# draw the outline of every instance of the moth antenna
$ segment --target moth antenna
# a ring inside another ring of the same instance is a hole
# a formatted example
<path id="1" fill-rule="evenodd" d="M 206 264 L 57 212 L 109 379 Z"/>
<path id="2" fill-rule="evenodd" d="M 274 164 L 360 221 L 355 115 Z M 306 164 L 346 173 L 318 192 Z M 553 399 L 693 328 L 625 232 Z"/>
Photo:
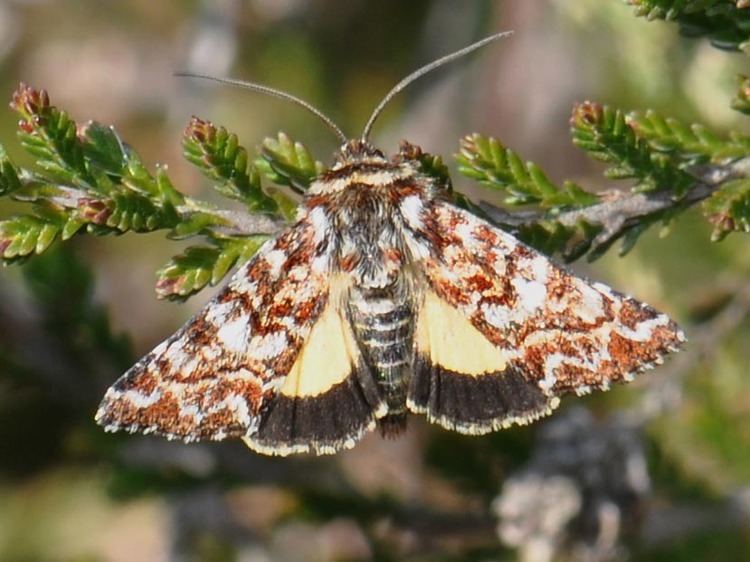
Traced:
<path id="1" fill-rule="evenodd" d="M 349 139 L 335 123 L 333 120 L 309 103 L 287 92 L 279 90 L 260 84 L 234 79 L 217 77 L 208 75 L 182 71 L 174 73 L 174 76 L 194 78 L 209 80 L 219 83 L 243 88 L 264 94 L 294 103 L 302 107 L 322 120 L 335 134 L 344 145 Z"/>
<path id="2" fill-rule="evenodd" d="M 365 127 L 361 137 L 363 141 L 367 141 L 374 123 L 391 100 L 407 86 L 424 75 L 444 65 L 460 58 L 488 44 L 512 34 L 512 31 L 505 31 L 489 36 L 463 48 L 440 58 L 418 69 L 407 76 L 398 83 L 382 100 L 372 113 Z"/>

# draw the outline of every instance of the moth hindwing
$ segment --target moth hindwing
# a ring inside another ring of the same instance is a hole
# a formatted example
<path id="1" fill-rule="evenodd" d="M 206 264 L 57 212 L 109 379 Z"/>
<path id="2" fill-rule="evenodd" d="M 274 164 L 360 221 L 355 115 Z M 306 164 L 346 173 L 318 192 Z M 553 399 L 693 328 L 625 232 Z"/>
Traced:
<path id="1" fill-rule="evenodd" d="M 265 245 L 232 279 L 227 287 L 181 329 L 137 363 L 107 391 L 96 418 L 108 430 L 153 433 L 185 441 L 241 438 L 253 449 L 266 454 L 331 453 L 353 446 L 366 432 L 378 426 L 383 434 L 396 434 L 405 428 L 408 413 L 423 414 L 432 422 L 461 433 L 481 434 L 514 424 L 524 424 L 551 413 L 565 392 L 581 394 L 632 379 L 636 373 L 652 367 L 685 339 L 670 318 L 605 286 L 573 276 L 515 238 L 451 203 L 432 177 L 421 174 L 415 148 L 407 144 L 390 160 L 366 141 L 354 140 L 343 145 L 332 168 L 314 181 L 300 206 L 295 223 Z"/>

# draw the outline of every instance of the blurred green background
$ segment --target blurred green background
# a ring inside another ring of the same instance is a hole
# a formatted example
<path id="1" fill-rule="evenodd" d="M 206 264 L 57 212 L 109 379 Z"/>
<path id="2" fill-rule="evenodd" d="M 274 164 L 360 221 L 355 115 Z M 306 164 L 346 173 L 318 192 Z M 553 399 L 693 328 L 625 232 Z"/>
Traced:
<path id="1" fill-rule="evenodd" d="M 183 445 L 140 436 L 105 435 L 92 420 L 103 390 L 134 360 L 170 334 L 216 290 L 208 290 L 183 306 L 155 299 L 153 273 L 183 246 L 156 234 L 101 238 L 78 237 L 64 249 L 0 272 L 0 561 L 149 561 L 558 560 L 750 560 L 750 378 L 747 374 L 750 296 L 748 241 L 739 233 L 716 245 L 709 242 L 709 228 L 695 210 L 680 218 L 665 238 L 651 231 L 625 259 L 610 255 L 593 265 L 578 264 L 573 268 L 664 310 L 685 324 L 690 342 L 682 356 L 633 384 L 602 395 L 564 400 L 561 418 L 588 409 L 592 437 L 620 424 L 635 436 L 637 452 L 612 469 L 626 474 L 643 454 L 646 486 L 625 491 L 585 482 L 579 516 L 557 533 L 536 521 L 521 539 L 508 536 L 508 479 L 539 465 L 540 446 L 550 447 L 541 424 L 477 438 L 453 435 L 413 418 L 407 435 L 393 442 L 369 435 L 355 449 L 330 458 L 271 459 L 258 456 L 237 443 Z M 722 131 L 748 129 L 740 116 L 729 109 L 735 74 L 748 66 L 746 55 L 719 51 L 705 41 L 682 39 L 673 25 L 638 20 L 621 0 L 414 1 L 252 0 L 184 1 L 0 0 L 0 95 L 9 99 L 19 80 L 49 91 L 53 101 L 81 122 L 91 118 L 114 126 L 150 165 L 168 164 L 173 181 L 186 192 L 210 198 L 208 184 L 181 158 L 180 135 L 192 114 L 229 127 L 250 148 L 283 129 L 327 162 L 338 142 L 317 120 L 292 105 L 252 93 L 171 76 L 177 69 L 248 79 L 287 90 L 315 104 L 352 136 L 359 134 L 370 111 L 391 86 L 416 67 L 492 32 L 513 28 L 516 35 L 422 79 L 394 101 L 374 129 L 373 142 L 392 153 L 402 137 L 450 160 L 462 135 L 475 131 L 495 136 L 559 180 L 569 178 L 591 187 L 609 188 L 601 169 L 570 144 L 567 119 L 574 102 L 590 99 L 629 109 L 652 109 Z M 18 163 L 30 163 L 14 139 L 15 115 L 0 111 L 0 139 Z M 455 175 L 456 187 L 474 196 L 489 196 Z M 549 553 L 527 538 L 540 536 L 553 546 Z M 573 467 L 567 476 L 580 484 L 583 470 Z M 16 209 L 8 202 L 0 204 L 3 215 Z"/>

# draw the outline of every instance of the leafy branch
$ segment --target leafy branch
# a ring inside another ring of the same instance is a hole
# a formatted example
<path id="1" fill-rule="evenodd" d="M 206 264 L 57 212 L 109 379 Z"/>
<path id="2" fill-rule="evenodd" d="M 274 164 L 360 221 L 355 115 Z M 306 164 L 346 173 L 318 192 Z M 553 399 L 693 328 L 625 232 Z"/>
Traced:
<path id="1" fill-rule="evenodd" d="M 193 248 L 176 257 L 160 271 L 156 291 L 162 298 L 185 298 L 210 283 L 218 283 L 237 261 L 248 258 L 268 236 L 279 230 L 289 216 L 290 200 L 281 190 L 267 191 L 262 187 L 258 166 L 248 162 L 247 150 L 238 145 L 237 136 L 195 117 L 190 123 L 182 140 L 186 157 L 211 179 L 219 193 L 243 203 L 247 211 L 225 210 L 183 194 L 173 186 L 164 167 L 157 167 L 155 173 L 150 172 L 138 155 L 112 128 L 93 122 L 80 126 L 65 112 L 51 105 L 48 94 L 21 83 L 10 104 L 20 117 L 18 133 L 22 147 L 36 160 L 37 169 L 23 169 L 13 163 L 4 148 L 0 146 L 0 196 L 8 196 L 27 205 L 28 211 L 0 221 L 0 255 L 4 263 L 13 263 L 44 252 L 57 240 L 65 241 L 81 232 L 98 235 L 164 230 L 169 238 L 182 239 L 202 236 L 210 245 Z M 286 152 L 277 148 L 277 141 L 268 139 L 264 145 L 277 151 L 263 154 L 264 159 L 275 167 L 277 159 L 285 164 Z"/>
<path id="2" fill-rule="evenodd" d="M 460 152 L 456 157 L 459 172 L 491 189 L 502 192 L 506 192 L 505 203 L 509 205 L 536 204 L 544 208 L 560 208 L 593 204 L 597 200 L 597 196 L 584 190 L 573 182 L 567 181 L 561 186 L 554 185 L 548 178 L 539 166 L 532 162 L 525 162 L 512 150 L 503 146 L 498 139 L 474 134 L 462 138 Z"/>
<path id="3" fill-rule="evenodd" d="M 648 227 L 659 222 L 666 223 L 697 203 L 703 201 L 704 212 L 714 227 L 713 239 L 718 240 L 733 231 L 750 229 L 750 139 L 735 132 L 723 138 L 699 125 L 687 125 L 675 119 L 663 117 L 652 111 L 626 114 L 620 110 L 585 101 L 574 108 L 571 120 L 571 133 L 574 144 L 594 158 L 609 164 L 604 173 L 610 179 L 632 181 L 632 192 L 610 191 L 594 194 L 570 182 L 555 187 L 534 163 L 527 163 L 496 139 L 474 135 L 464 138 L 457 158 L 460 172 L 492 189 L 506 194 L 505 209 L 485 202 L 479 205 L 487 217 L 546 253 L 559 253 L 569 262 L 587 254 L 589 259 L 597 259 L 618 240 L 623 239 L 622 253 L 627 252 Z M 536 208 L 509 212 L 508 207 L 529 206 Z"/>
<path id="4" fill-rule="evenodd" d="M 733 50 L 744 49 L 750 36 L 750 2 L 746 0 L 625 0 L 627 4 L 634 6 L 636 15 L 645 17 L 652 21 L 657 19 L 678 22 L 681 33 L 689 37 L 708 37 L 714 45 L 720 48 Z"/>
<path id="5" fill-rule="evenodd" d="M 236 263 L 247 261 L 257 250 L 265 239 L 265 236 L 249 236 L 245 239 L 239 239 L 232 237 L 212 240 L 214 246 L 195 246 L 187 248 L 183 253 L 174 257 L 163 267 L 157 273 L 158 281 L 156 285 L 156 291 L 159 298 L 183 299 L 188 297 L 208 285 L 214 285 L 220 282 Z"/>

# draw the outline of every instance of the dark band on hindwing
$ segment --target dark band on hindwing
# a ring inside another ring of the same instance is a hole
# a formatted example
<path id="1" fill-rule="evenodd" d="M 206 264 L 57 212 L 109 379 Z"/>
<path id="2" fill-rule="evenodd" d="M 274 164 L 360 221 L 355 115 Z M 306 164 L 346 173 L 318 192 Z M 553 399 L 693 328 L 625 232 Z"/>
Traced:
<path id="1" fill-rule="evenodd" d="M 385 409 L 381 401 L 379 391 L 366 365 L 360 365 L 346 380 L 332 387 L 328 391 L 316 396 L 294 397 L 277 394 L 262 414 L 260 423 L 256 433 L 244 439 L 251 448 L 260 452 L 285 455 L 290 453 L 311 452 L 318 454 L 329 454 L 341 449 L 351 448 L 366 432 L 374 427 L 378 414 L 383 415 Z"/>
<path id="2" fill-rule="evenodd" d="M 515 423 L 527 423 L 547 414 L 556 404 L 545 395 L 536 384 L 526 379 L 518 368 L 510 364 L 504 371 L 476 376 L 454 372 L 433 364 L 424 355 L 415 359 L 414 372 L 410 383 L 408 399 L 409 409 L 416 413 L 425 413 L 430 420 L 443 426 L 463 433 L 482 434 Z"/>

